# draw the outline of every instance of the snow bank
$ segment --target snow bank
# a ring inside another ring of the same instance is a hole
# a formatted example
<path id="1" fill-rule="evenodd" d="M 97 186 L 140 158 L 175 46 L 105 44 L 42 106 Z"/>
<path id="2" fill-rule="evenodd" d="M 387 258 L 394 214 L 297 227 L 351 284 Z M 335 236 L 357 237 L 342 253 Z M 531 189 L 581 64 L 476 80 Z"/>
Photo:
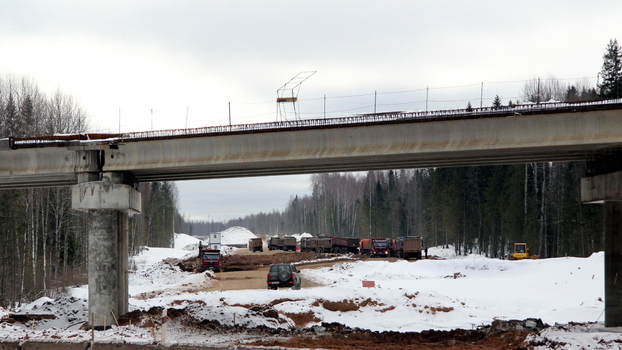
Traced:
<path id="1" fill-rule="evenodd" d="M 314 236 L 308 233 L 299 233 L 301 234 L 296 234 L 286 235 L 288 236 L 295 237 L 298 243 L 299 242 L 300 242 L 302 237 L 312 237 Z"/>
<path id="2" fill-rule="evenodd" d="M 248 244 L 249 238 L 257 238 L 257 236 L 249 230 L 243 227 L 235 226 L 236 227 L 231 227 L 221 232 L 221 245 L 231 245 Z"/>
<path id="3" fill-rule="evenodd" d="M 181 250 L 198 251 L 198 247 L 201 240 L 186 234 L 182 234 L 176 233 L 174 236 L 174 249 Z"/>

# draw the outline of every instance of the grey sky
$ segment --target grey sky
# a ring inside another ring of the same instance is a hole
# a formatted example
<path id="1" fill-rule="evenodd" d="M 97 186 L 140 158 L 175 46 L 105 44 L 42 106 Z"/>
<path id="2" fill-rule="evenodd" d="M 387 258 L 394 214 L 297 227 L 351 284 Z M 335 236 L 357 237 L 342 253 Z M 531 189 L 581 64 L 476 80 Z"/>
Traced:
<path id="1" fill-rule="evenodd" d="M 468 101 L 479 107 L 482 81 L 484 105 L 490 105 L 495 93 L 505 102 L 518 99 L 524 80 L 553 75 L 570 83 L 583 78 L 595 83 L 607 42 L 612 38 L 622 39 L 622 2 L 615 0 L 589 1 L 428 1 L 410 0 L 388 1 L 234 1 L 187 0 L 183 1 L 80 1 L 76 0 L 42 1 L 3 0 L 0 4 L 0 74 L 28 75 L 46 90 L 60 89 L 75 96 L 89 113 L 96 131 L 138 131 L 229 124 L 229 102 L 233 124 L 274 121 L 276 117 L 276 90 L 300 71 L 314 70 L 318 72 L 302 85 L 299 97 L 303 119 L 372 112 L 375 98 L 378 111 L 415 110 L 430 109 L 465 107 Z M 208 186 L 207 182 L 179 184 L 181 209 L 191 217 L 230 218 L 260 211 L 281 210 L 291 195 L 309 193 L 307 176 L 239 180 Z M 233 208 L 224 202 L 232 197 Z"/>

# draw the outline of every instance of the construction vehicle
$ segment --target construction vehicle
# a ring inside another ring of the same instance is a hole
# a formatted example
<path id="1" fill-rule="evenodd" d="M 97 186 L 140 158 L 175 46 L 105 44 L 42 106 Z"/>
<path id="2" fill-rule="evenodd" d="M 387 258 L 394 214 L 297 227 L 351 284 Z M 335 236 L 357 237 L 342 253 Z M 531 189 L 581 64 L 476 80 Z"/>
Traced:
<path id="1" fill-rule="evenodd" d="M 384 239 L 372 238 L 371 241 L 371 256 L 374 257 L 381 256 L 388 257 L 392 255 L 392 248 L 391 239 Z"/>
<path id="2" fill-rule="evenodd" d="M 332 239 L 329 237 L 323 236 L 319 236 L 317 242 L 317 247 L 316 252 L 319 253 L 323 253 L 328 252 L 331 250 L 332 246 Z"/>
<path id="3" fill-rule="evenodd" d="M 513 250 L 509 257 L 509 260 L 513 260 L 534 259 L 538 259 L 538 256 L 531 255 L 526 243 L 514 243 Z"/>
<path id="4" fill-rule="evenodd" d="M 404 254 L 404 237 L 398 237 L 394 239 L 391 239 L 391 242 L 392 256 L 398 258 L 403 258 Z"/>
<path id="5" fill-rule="evenodd" d="M 318 253 L 330 252 L 332 248 L 332 243 L 330 237 L 320 236 L 322 237 L 302 237 L 300 243 L 300 250 L 303 252 L 310 252 L 310 251 Z"/>
<path id="6" fill-rule="evenodd" d="M 263 243 L 262 239 L 257 237 L 258 238 L 250 238 L 249 240 L 248 247 L 250 252 L 257 252 L 255 251 L 263 252 Z"/>
<path id="7" fill-rule="evenodd" d="M 350 253 L 358 253 L 360 241 L 358 238 L 333 237 L 332 237 L 330 239 L 330 252 L 343 254 Z"/>
<path id="8" fill-rule="evenodd" d="M 215 272 L 220 272 L 222 268 L 221 263 L 221 255 L 220 250 L 216 249 L 212 249 L 208 246 L 203 246 L 201 241 L 199 243 L 199 251 L 197 271 L 198 270 L 202 272 L 207 270 L 211 270 Z"/>
<path id="9" fill-rule="evenodd" d="M 371 239 L 361 239 L 360 242 L 359 249 L 359 253 L 362 255 L 370 255 L 371 253 Z"/>
<path id="10" fill-rule="evenodd" d="M 401 257 L 407 260 L 411 258 L 418 259 L 422 259 L 422 237 L 410 236 L 409 237 L 405 237 L 401 240 L 403 241 Z M 426 255 L 427 258 L 427 252 Z"/>
<path id="11" fill-rule="evenodd" d="M 270 237 L 268 241 L 268 249 L 271 250 L 283 250 L 284 239 L 277 236 L 273 236 L 275 237 Z"/>
<path id="12" fill-rule="evenodd" d="M 296 251 L 297 243 L 297 241 L 295 237 L 291 236 L 287 236 L 283 238 L 283 246 L 282 250 L 287 251 L 291 250 L 292 251 Z"/>
<path id="13" fill-rule="evenodd" d="M 316 237 L 302 237 L 300 242 L 301 252 L 309 252 L 311 251 L 316 252 L 317 250 L 318 238 Z"/>

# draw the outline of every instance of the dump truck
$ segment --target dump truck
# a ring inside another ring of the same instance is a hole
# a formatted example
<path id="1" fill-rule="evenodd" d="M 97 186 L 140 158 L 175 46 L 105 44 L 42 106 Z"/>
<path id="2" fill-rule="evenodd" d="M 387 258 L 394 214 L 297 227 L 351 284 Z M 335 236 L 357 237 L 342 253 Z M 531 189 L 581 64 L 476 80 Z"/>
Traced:
<path id="1" fill-rule="evenodd" d="M 370 255 L 371 253 L 371 239 L 362 239 L 360 240 L 359 249 L 359 253 L 362 255 Z"/>
<path id="2" fill-rule="evenodd" d="M 391 240 L 392 256 L 398 258 L 402 258 L 403 256 L 403 247 L 404 237 L 398 237 L 396 238 Z"/>
<path id="3" fill-rule="evenodd" d="M 357 253 L 359 248 L 360 240 L 356 238 L 334 237 L 330 237 L 331 243 L 330 252 L 335 253 L 339 253 L 343 254 L 348 253 Z"/>
<path id="4" fill-rule="evenodd" d="M 216 249 L 212 249 L 208 246 L 203 246 L 201 241 L 199 244 L 199 252 L 197 268 L 200 272 L 211 270 L 215 272 L 219 272 L 222 270 L 221 261 L 221 255 L 220 250 Z"/>
<path id="5" fill-rule="evenodd" d="M 410 258 L 421 259 L 422 257 L 422 238 L 417 236 L 408 236 L 403 238 L 403 250 L 401 254 L 404 259 L 409 260 Z"/>
<path id="6" fill-rule="evenodd" d="M 263 243 L 262 239 L 257 237 L 258 238 L 250 238 L 249 240 L 248 247 L 250 252 L 257 252 L 255 251 L 263 252 Z"/>
<path id="7" fill-rule="evenodd" d="M 287 251 L 291 250 L 292 251 L 296 251 L 297 241 L 295 237 L 291 236 L 287 236 L 283 238 L 283 246 L 282 250 Z"/>
<path id="8" fill-rule="evenodd" d="M 282 250 L 283 248 L 284 239 L 277 236 L 273 236 L 275 237 L 270 237 L 268 241 L 268 249 L 271 250 Z"/>
<path id="9" fill-rule="evenodd" d="M 509 260 L 513 260 L 534 259 L 538 259 L 538 256 L 531 255 L 526 243 L 514 243 L 513 250 L 509 257 Z"/>
<path id="10" fill-rule="evenodd" d="M 316 252 L 318 247 L 318 238 L 316 237 L 302 237 L 300 242 L 301 252 L 309 252 L 311 251 Z"/>
<path id="11" fill-rule="evenodd" d="M 391 239 L 383 238 L 372 238 L 371 241 L 371 256 L 374 257 L 382 256 L 387 257 L 392 256 Z"/>
<path id="12" fill-rule="evenodd" d="M 318 238 L 316 252 L 321 253 L 330 252 L 332 247 L 332 240 L 330 237 L 322 236 Z"/>

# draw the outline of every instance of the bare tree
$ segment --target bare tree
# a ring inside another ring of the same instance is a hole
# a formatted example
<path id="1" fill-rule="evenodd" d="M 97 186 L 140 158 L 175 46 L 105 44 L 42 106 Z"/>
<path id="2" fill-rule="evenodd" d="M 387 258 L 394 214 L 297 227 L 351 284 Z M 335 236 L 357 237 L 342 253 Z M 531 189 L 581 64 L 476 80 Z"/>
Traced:
<path id="1" fill-rule="evenodd" d="M 539 78 L 534 78 L 525 82 L 521 95 L 521 100 L 535 103 L 547 102 L 551 100 L 562 101 L 565 99 L 567 88 L 565 84 L 561 82 L 553 75 L 549 75 L 548 77 L 543 79 Z"/>

